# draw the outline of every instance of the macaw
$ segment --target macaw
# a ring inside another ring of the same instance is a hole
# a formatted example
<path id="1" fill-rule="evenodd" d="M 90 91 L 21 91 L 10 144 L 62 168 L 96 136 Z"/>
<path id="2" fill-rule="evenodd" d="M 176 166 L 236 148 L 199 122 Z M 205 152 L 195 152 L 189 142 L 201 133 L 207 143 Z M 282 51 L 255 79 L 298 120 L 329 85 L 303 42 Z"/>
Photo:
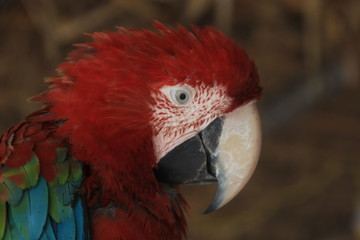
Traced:
<path id="1" fill-rule="evenodd" d="M 239 192 L 251 176 L 259 157 L 261 137 L 260 123 L 255 104 L 262 92 L 255 63 L 231 39 L 212 27 L 192 27 L 192 31 L 180 26 L 174 29 L 154 20 L 155 32 L 148 30 L 131 30 L 120 28 L 115 32 L 108 31 L 88 34 L 94 39 L 90 42 L 76 45 L 77 49 L 69 54 L 66 62 L 59 65 L 56 75 L 46 80 L 50 89 L 30 100 L 43 103 L 43 108 L 27 116 L 23 122 L 9 128 L 0 138 L 0 239 L 56 239 L 139 240 L 173 240 L 186 238 L 186 228 L 185 213 L 188 207 L 178 190 L 178 184 L 195 184 L 216 182 L 218 186 L 213 201 L 205 212 L 210 212 L 223 206 Z"/>

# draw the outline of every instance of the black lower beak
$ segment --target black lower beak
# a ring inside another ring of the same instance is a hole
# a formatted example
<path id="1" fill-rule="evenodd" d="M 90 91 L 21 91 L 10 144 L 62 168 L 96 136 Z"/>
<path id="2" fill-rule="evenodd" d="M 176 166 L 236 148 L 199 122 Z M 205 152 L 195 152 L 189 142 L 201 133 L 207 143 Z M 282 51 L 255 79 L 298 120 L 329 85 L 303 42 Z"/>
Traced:
<path id="1" fill-rule="evenodd" d="M 201 132 L 178 146 L 171 151 L 158 162 L 158 169 L 155 169 L 155 175 L 159 181 L 172 184 L 196 184 L 213 183 L 217 181 L 214 171 L 213 161 L 216 157 L 216 151 L 219 143 L 219 139 L 221 134 L 222 124 L 223 123 L 222 118 L 217 118 L 211 123 Z"/>

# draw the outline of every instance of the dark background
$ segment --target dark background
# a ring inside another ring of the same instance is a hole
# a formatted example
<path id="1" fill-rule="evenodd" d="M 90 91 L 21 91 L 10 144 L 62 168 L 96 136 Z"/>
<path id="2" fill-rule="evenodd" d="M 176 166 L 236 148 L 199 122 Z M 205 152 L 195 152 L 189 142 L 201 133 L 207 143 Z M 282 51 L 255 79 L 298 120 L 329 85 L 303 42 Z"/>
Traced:
<path id="1" fill-rule="evenodd" d="M 222 209 L 209 215 L 202 215 L 214 192 L 214 186 L 197 186 L 183 187 L 183 191 L 191 206 L 189 221 L 189 239 L 200 240 L 272 239 L 277 240 L 299 239 L 334 240 L 360 239 L 360 46 L 360 0 L 354 0 L 191 0 L 60 0 L 0 0 L 0 132 L 15 123 L 40 106 L 27 103 L 26 99 L 46 89 L 42 79 L 55 73 L 54 69 L 65 57 L 67 52 L 73 49 L 71 44 L 90 40 L 81 33 L 107 29 L 114 30 L 116 25 L 133 28 L 152 28 L 151 20 L 156 19 L 170 25 L 182 24 L 213 25 L 230 35 L 245 49 L 257 64 L 265 91 L 265 95 L 259 104 L 263 122 L 264 135 L 262 156 L 253 177 L 243 191 L 230 203 Z"/>

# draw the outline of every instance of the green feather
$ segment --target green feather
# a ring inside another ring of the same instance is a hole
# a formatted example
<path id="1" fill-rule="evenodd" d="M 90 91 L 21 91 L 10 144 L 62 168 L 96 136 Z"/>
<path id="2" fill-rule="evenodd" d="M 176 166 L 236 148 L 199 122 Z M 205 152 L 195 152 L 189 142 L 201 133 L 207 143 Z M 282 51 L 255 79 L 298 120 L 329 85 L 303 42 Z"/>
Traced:
<path id="1" fill-rule="evenodd" d="M 6 183 L 0 182 L 0 201 L 6 201 L 10 198 L 8 189 L 7 188 L 5 184 Z"/>
<path id="2" fill-rule="evenodd" d="M 5 227 L 7 223 L 6 218 L 6 202 L 4 201 L 0 201 L 0 238 L 1 240 L 4 235 L 5 231 Z"/>
<path id="3" fill-rule="evenodd" d="M 23 194 L 23 190 L 20 188 L 14 183 L 6 178 L 4 180 L 3 187 L 0 187 L 0 189 L 3 188 L 4 188 L 5 191 L 7 191 L 7 197 L 6 201 L 8 201 L 11 205 L 15 206 L 19 204 L 19 203 L 22 198 Z M 1 193 L 1 189 L 0 191 Z"/>
<path id="4" fill-rule="evenodd" d="M 61 185 L 66 183 L 68 179 L 69 175 L 69 162 L 67 161 L 63 161 L 65 162 L 58 163 L 55 165 L 56 169 L 56 176 L 54 180 L 49 184 L 51 185 Z"/>
<path id="5" fill-rule="evenodd" d="M 11 240 L 12 239 L 10 233 L 10 229 L 8 225 L 7 225 L 5 230 L 4 235 L 2 239 L 3 240 Z"/>
<path id="6" fill-rule="evenodd" d="M 65 161 L 67 160 L 67 148 L 57 148 L 56 159 L 55 163 L 56 171 L 56 176 L 54 180 L 49 184 L 52 185 L 61 185 L 66 183 L 68 179 L 70 171 L 69 161 Z"/>
<path id="7" fill-rule="evenodd" d="M 10 226 L 11 225 L 7 224 L 5 230 L 4 235 L 2 239 L 3 240 L 11 240 L 16 238 L 12 238 L 12 236 Z"/>
<path id="8" fill-rule="evenodd" d="M 7 178 L 17 185 L 19 187 L 23 189 L 26 189 L 35 186 L 37 183 L 40 169 L 39 166 L 39 161 L 36 155 L 33 155 L 32 159 L 25 164 L 24 166 L 17 168 L 4 167 L 0 170 L 1 174 L 4 178 Z"/>
<path id="9" fill-rule="evenodd" d="M 29 203 L 29 198 L 26 196 L 24 196 L 21 201 L 17 206 L 10 207 L 10 213 L 14 221 L 15 226 L 16 226 L 18 231 L 24 236 L 30 236 L 30 228 L 24 224 L 30 220 L 29 218 L 28 220 L 28 211 L 30 206 Z"/>
<path id="10" fill-rule="evenodd" d="M 58 193 L 56 189 L 58 187 L 49 185 L 49 212 L 50 216 L 54 219 L 55 222 L 59 223 L 72 217 L 72 209 L 71 205 L 64 205 L 62 201 L 59 198 L 59 197 Z"/>
<path id="11" fill-rule="evenodd" d="M 56 172 L 56 178 L 50 183 L 46 183 L 45 179 L 39 176 L 40 171 L 39 160 L 35 154 L 24 166 L 18 168 L 2 167 L 0 171 L 2 178 L 0 182 L 0 240 L 27 239 L 32 239 L 51 240 L 55 239 L 54 232 L 50 217 L 60 226 L 67 230 L 71 224 L 71 231 L 65 231 L 75 236 L 75 217 L 72 204 L 78 187 L 80 186 L 82 178 L 82 164 L 68 154 L 67 148 L 58 148 L 55 162 Z M 48 203 L 44 201 L 44 197 L 48 198 Z M 34 232 L 33 229 L 39 229 Z"/>
<path id="12" fill-rule="evenodd" d="M 64 162 L 67 158 L 67 154 L 68 150 L 67 148 L 57 148 L 56 151 L 56 161 L 54 162 L 59 163 L 60 163 Z"/>
<path id="13" fill-rule="evenodd" d="M 39 160 L 35 154 L 33 154 L 32 160 L 27 163 L 23 168 L 24 168 L 29 186 L 26 187 L 33 187 L 37 184 L 40 170 L 39 161 Z"/>
<path id="14" fill-rule="evenodd" d="M 75 159 L 71 158 L 69 161 L 70 167 L 70 175 L 68 181 L 73 182 L 79 182 L 77 181 L 81 180 L 82 174 L 82 166 L 81 162 L 80 162 Z"/>
<path id="15" fill-rule="evenodd" d="M 14 239 L 18 240 L 22 240 L 24 239 L 22 235 L 17 229 L 15 225 L 15 222 L 11 214 L 8 214 L 8 224 L 6 225 L 5 234 L 3 240 L 14 240 Z"/>

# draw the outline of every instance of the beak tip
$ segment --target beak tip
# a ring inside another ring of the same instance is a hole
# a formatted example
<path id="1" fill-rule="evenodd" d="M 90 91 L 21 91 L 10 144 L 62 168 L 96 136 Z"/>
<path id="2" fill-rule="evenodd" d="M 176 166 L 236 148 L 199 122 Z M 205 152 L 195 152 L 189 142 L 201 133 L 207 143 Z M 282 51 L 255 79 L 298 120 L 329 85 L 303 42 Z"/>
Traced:
<path id="1" fill-rule="evenodd" d="M 203 214 L 208 214 L 218 209 L 218 207 L 213 204 L 209 205 L 209 207 L 205 210 L 204 210 Z"/>
<path id="2" fill-rule="evenodd" d="M 209 207 L 202 213 L 204 214 L 208 214 L 212 212 L 213 211 L 215 211 Z"/>
<path id="3" fill-rule="evenodd" d="M 222 184 L 218 184 L 218 186 L 214 197 L 211 203 L 208 207 L 203 213 L 206 214 L 210 213 L 220 208 L 225 205 L 224 203 L 223 194 L 223 190 L 220 185 Z"/>

